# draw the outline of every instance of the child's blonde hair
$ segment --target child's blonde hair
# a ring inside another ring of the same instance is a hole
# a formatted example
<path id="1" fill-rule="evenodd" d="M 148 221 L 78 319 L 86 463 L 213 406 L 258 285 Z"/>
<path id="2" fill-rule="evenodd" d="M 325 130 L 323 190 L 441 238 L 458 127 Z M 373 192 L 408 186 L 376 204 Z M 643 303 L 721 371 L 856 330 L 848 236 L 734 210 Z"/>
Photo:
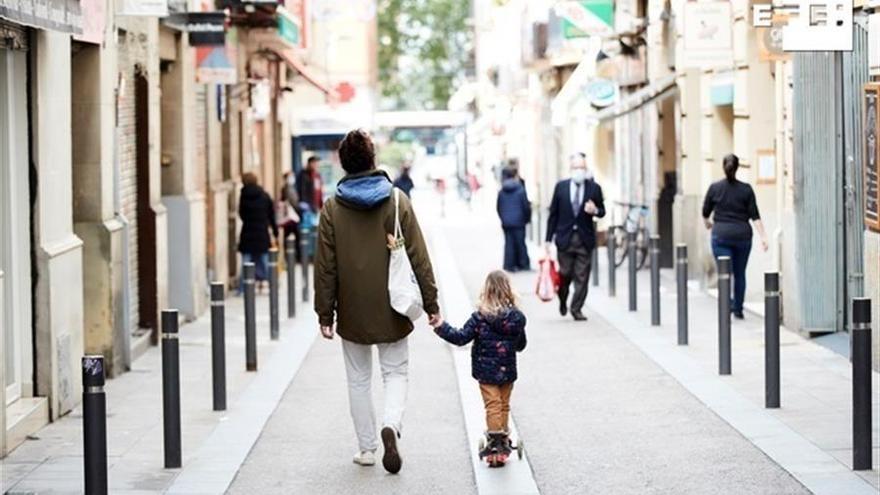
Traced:
<path id="1" fill-rule="evenodd" d="M 517 306 L 518 300 L 516 294 L 513 290 L 509 278 L 505 272 L 496 270 L 488 274 L 480 295 L 478 303 L 478 310 L 481 314 L 488 315 L 496 315 L 506 309 Z"/>

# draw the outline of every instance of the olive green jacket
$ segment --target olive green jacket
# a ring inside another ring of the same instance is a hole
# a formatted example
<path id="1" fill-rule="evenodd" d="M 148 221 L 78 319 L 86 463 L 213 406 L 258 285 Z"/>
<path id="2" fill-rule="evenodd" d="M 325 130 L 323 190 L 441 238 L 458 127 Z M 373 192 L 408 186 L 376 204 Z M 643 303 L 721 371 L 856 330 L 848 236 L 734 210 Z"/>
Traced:
<path id="1" fill-rule="evenodd" d="M 385 234 L 394 233 L 394 204 L 390 180 L 384 172 L 373 170 L 348 176 L 340 181 L 336 196 L 328 201 L 322 209 L 318 229 L 314 272 L 315 282 L 315 309 L 321 325 L 328 326 L 337 323 L 337 332 L 343 339 L 362 344 L 372 344 L 394 342 L 406 337 L 413 329 L 412 321 L 391 309 L 388 287 L 388 269 L 390 255 Z M 422 293 L 425 313 L 438 314 L 437 289 L 426 244 L 410 202 L 405 194 L 400 194 L 400 219 L 407 252 Z M 354 197 L 345 194 L 354 189 L 365 192 Z"/>

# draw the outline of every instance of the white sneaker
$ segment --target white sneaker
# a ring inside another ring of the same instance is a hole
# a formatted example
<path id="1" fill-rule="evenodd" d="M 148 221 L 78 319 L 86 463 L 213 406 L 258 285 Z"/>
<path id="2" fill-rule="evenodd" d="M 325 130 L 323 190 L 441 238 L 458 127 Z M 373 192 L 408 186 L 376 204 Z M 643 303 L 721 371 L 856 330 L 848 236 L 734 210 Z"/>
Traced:
<path id="1" fill-rule="evenodd" d="M 375 455 L 373 451 L 363 451 L 355 454 L 353 458 L 353 463 L 363 466 L 371 466 L 375 465 Z"/>

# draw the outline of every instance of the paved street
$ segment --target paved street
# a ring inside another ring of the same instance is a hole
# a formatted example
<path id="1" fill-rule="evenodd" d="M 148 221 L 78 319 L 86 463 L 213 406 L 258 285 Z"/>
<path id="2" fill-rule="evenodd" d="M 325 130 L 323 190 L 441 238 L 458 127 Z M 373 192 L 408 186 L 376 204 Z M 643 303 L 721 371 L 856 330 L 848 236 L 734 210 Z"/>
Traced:
<path id="1" fill-rule="evenodd" d="M 401 446 L 405 466 L 400 475 L 387 475 L 380 465 L 362 468 L 350 462 L 357 445 L 350 419 L 340 342 L 315 338 L 315 318 L 303 304 L 296 319 L 283 325 L 281 342 L 267 340 L 267 298 L 259 298 L 260 372 L 244 373 L 241 298 L 230 297 L 228 307 L 229 412 L 210 412 L 208 318 L 182 326 L 184 469 L 162 469 L 158 348 L 138 359 L 134 371 L 108 383 L 111 492 L 118 493 L 413 493 L 533 493 L 497 487 L 533 483 L 542 494 L 628 493 L 753 493 L 758 494 L 875 493 L 878 469 L 857 476 L 847 468 L 847 394 L 825 396 L 814 388 L 815 402 L 802 396 L 800 379 L 784 373 L 783 408 L 770 415 L 761 410 L 761 383 L 751 362 L 758 359 L 760 317 L 753 314 L 735 326 L 734 377 L 715 383 L 712 296 L 692 290 L 692 346 L 662 355 L 649 335 L 671 337 L 674 325 L 670 292 L 664 288 L 663 328 L 648 329 L 646 285 L 641 285 L 640 313 L 626 313 L 624 276 L 618 276 L 618 298 L 610 299 L 605 292 L 606 266 L 602 257 L 602 286 L 590 290 L 586 324 L 559 317 L 555 303 L 540 303 L 534 294 L 534 271 L 512 276 L 528 320 L 528 347 L 520 358 L 520 376 L 513 393 L 512 416 L 527 451 L 526 461 L 511 460 L 506 469 L 493 471 L 481 463 L 472 464 L 475 449 L 465 428 L 468 421 L 482 422 L 482 409 L 467 397 L 476 392 L 476 383 L 456 367 L 456 350 L 436 337 L 421 320 L 410 338 L 410 388 Z M 499 264 L 502 240 L 491 212 L 478 198 L 472 210 L 450 196 L 445 217 L 441 217 L 431 192 L 417 191 L 416 201 L 441 285 L 444 314 L 451 319 L 466 316 L 465 300 L 475 300 L 486 272 Z M 3 461 L 4 493 L 79 493 L 82 479 L 81 416 L 78 410 L 44 429 Z M 783 366 L 829 371 L 845 381 L 846 358 L 785 332 Z M 831 406 L 842 419 L 840 428 L 805 419 Z M 772 443 L 803 440 L 807 452 L 777 453 Z M 381 377 L 374 365 L 375 402 L 381 411 Z M 750 426 L 773 424 L 761 436 L 750 435 Z M 735 414 L 717 400 L 719 396 L 734 404 Z M 829 377 L 827 387 L 840 387 Z"/>

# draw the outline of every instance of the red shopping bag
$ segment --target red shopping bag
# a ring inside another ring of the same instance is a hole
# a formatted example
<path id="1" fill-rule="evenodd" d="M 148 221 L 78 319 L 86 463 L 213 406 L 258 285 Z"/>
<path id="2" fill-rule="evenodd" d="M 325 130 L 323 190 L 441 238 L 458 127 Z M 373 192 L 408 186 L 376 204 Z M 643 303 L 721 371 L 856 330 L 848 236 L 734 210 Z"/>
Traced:
<path id="1" fill-rule="evenodd" d="M 560 279 L 558 269 L 555 261 L 548 257 L 539 260 L 539 268 L 538 279 L 536 289 L 536 294 L 542 301 L 547 302 L 553 300 L 558 290 L 560 283 Z"/>

